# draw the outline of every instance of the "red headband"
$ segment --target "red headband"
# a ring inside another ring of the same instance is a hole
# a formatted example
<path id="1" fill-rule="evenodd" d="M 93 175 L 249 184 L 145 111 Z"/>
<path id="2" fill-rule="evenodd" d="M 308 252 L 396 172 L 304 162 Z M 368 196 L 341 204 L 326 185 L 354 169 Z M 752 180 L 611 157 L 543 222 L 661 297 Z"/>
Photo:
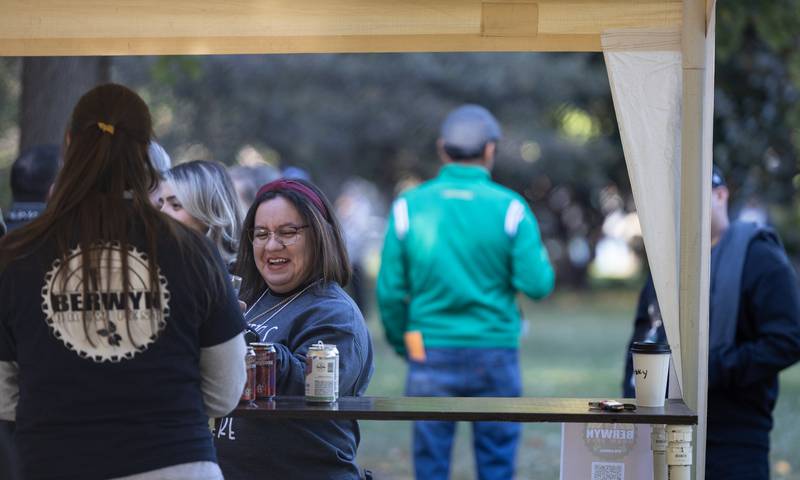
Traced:
<path id="1" fill-rule="evenodd" d="M 307 198 L 327 220 L 329 216 L 328 212 L 322 200 L 312 189 L 301 183 L 290 179 L 278 179 L 262 186 L 258 191 L 256 197 L 260 197 L 262 194 L 270 192 L 291 191 L 298 193 L 302 196 Z"/>

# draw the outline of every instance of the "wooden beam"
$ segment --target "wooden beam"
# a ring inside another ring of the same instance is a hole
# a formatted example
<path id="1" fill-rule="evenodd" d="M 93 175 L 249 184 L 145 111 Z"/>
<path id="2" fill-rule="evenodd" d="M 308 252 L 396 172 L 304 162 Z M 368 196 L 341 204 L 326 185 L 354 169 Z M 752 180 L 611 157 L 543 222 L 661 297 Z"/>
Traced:
<path id="1" fill-rule="evenodd" d="M 682 17 L 682 0 L 515 0 L 493 1 L 469 0 L 252 0 L 118 0 L 103 2 L 92 0 L 0 0 L 0 56 L 278 53 L 397 52 L 444 51 L 600 51 L 600 33 L 609 29 L 642 28 L 679 29 Z"/>
<path id="2" fill-rule="evenodd" d="M 602 35 L 603 52 L 615 52 L 622 51 L 626 52 L 637 51 L 681 51 L 681 33 L 679 30 L 627 29 L 620 30 L 609 30 Z"/>
<path id="3" fill-rule="evenodd" d="M 533 38 L 518 38 L 482 37 L 478 35 L 414 35 L 410 36 L 384 36 L 366 37 L 362 36 L 302 37 L 215 37 L 209 38 L 187 37 L 115 38 L 23 39 L 0 39 L 0 56 L 70 56 L 93 55 L 196 55 L 241 54 L 343 53 L 418 52 L 525 52 L 545 51 L 560 52 L 600 50 L 599 36 L 589 35 L 574 35 L 566 36 L 546 35 Z"/>
<path id="4" fill-rule="evenodd" d="M 538 37 L 538 3 L 517 3 L 503 2 L 501 3 L 484 3 L 482 7 L 481 32 L 482 36 L 505 37 Z"/>

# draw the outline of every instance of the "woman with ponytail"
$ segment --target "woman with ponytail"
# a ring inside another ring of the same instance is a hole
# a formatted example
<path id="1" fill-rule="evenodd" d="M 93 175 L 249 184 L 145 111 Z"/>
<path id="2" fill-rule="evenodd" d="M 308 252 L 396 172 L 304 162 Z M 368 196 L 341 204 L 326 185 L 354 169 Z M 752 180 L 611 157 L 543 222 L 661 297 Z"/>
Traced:
<path id="1" fill-rule="evenodd" d="M 64 164 L 42 216 L 0 240 L 0 420 L 16 421 L 15 439 L 26 480 L 53 478 L 106 479 L 136 475 L 135 479 L 222 479 L 207 424 L 208 416 L 222 416 L 236 406 L 244 381 L 243 321 L 237 300 L 225 277 L 222 259 L 208 240 L 158 211 L 147 198 L 159 178 L 148 156 L 152 125 L 149 110 L 139 96 L 124 86 L 109 84 L 94 88 L 82 97 L 72 113 L 67 134 Z"/>

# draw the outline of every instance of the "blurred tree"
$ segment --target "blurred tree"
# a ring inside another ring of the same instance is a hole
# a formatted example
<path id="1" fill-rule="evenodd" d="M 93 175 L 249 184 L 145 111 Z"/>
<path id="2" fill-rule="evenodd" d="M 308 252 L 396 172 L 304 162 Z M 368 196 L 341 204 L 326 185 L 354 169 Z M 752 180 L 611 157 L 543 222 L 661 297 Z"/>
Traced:
<path id="1" fill-rule="evenodd" d="M 20 72 L 19 67 L 21 63 L 20 59 L 11 57 L 0 58 L 0 134 L 4 135 L 6 131 L 17 128 L 18 116 L 18 102 L 20 90 Z"/>
<path id="2" fill-rule="evenodd" d="M 482 103 L 500 118 L 505 133 L 494 174 L 497 180 L 526 195 L 535 211 L 562 282 L 581 286 L 605 217 L 615 209 L 634 210 L 602 56 L 598 54 L 513 53 L 477 54 L 398 54 L 171 57 L 124 57 L 113 59 L 114 78 L 137 89 L 151 106 L 156 134 L 175 159 L 208 158 L 232 164 L 246 152 L 258 151 L 268 162 L 303 167 L 333 197 L 346 179 L 355 175 L 377 183 L 387 200 L 394 196 L 397 182 L 407 177 L 430 178 L 438 168 L 434 145 L 439 123 L 448 110 L 464 102 Z M 800 183 L 798 152 L 800 147 L 800 35 L 800 0 L 777 0 L 768 4 L 734 0 L 718 3 L 715 129 L 715 161 L 725 169 L 735 200 L 757 199 L 767 206 L 791 252 L 800 253 L 800 201 L 794 198 Z M 95 59 L 61 59 L 63 66 L 55 67 L 56 59 L 25 59 L 20 118 L 23 144 L 39 142 L 35 134 L 60 142 L 66 118 L 77 96 L 99 80 L 64 80 L 85 74 L 92 78 L 107 80 L 108 61 Z M 0 129 L 14 106 L 8 90 L 0 83 Z M 0 75 L 14 68 L 13 61 L 3 60 Z M 76 92 L 69 102 L 67 90 Z"/>
<path id="3" fill-rule="evenodd" d="M 800 181 L 800 73 L 800 0 L 780 0 L 772 2 L 731 1 L 718 3 L 715 114 L 715 161 L 726 171 L 735 204 L 754 203 L 766 209 L 771 219 L 778 227 L 789 251 L 795 255 L 800 254 L 800 221 L 796 196 Z"/>
<path id="4" fill-rule="evenodd" d="M 5 57 L 0 59 L 0 206 L 6 206 L 11 201 L 9 179 L 10 166 L 17 154 L 19 135 L 18 123 L 19 119 L 19 106 L 21 71 L 21 59 Z"/>
<path id="5" fill-rule="evenodd" d="M 61 144 L 64 136 L 67 123 L 72 110 L 80 96 L 95 85 L 110 81 L 110 59 L 106 57 L 31 57 L 23 59 L 22 72 L 22 87 L 20 107 L 20 140 L 19 149 L 23 150 L 31 146 L 44 143 Z"/>
<path id="6" fill-rule="evenodd" d="M 542 229 L 555 249 L 562 280 L 580 285 L 604 216 L 590 200 L 603 188 L 622 179 L 621 191 L 630 191 L 611 109 L 611 99 L 602 58 L 599 54 L 518 54 L 418 54 L 223 56 L 203 58 L 118 59 L 115 63 L 115 75 L 144 92 L 151 102 L 156 120 L 156 133 L 177 160 L 197 155 L 207 155 L 228 164 L 235 162 L 239 149 L 249 144 L 263 151 L 278 152 L 282 166 L 295 165 L 310 171 L 314 180 L 334 196 L 346 178 L 356 175 L 377 183 L 388 199 L 394 195 L 397 181 L 410 175 L 425 179 L 435 174 L 439 165 L 434 146 L 440 121 L 450 109 L 464 102 L 481 103 L 494 112 L 503 124 L 505 133 L 495 173 L 496 179 L 529 196 L 536 214 L 543 218 Z M 585 248 L 576 250 L 574 239 L 580 239 Z M 569 253 L 588 249 L 588 253 L 570 257 Z"/>

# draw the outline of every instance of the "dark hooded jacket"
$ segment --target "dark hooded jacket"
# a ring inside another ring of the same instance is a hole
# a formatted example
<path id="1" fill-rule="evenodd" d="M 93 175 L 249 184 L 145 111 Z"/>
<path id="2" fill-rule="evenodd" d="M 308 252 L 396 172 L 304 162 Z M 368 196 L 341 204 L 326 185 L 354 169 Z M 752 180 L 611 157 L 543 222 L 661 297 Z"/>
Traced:
<path id="1" fill-rule="evenodd" d="M 720 241 L 712 250 L 709 326 L 708 407 L 708 426 L 707 439 L 709 448 L 726 445 L 769 449 L 769 434 L 773 425 L 772 413 L 778 396 L 778 372 L 800 360 L 800 300 L 797 277 L 776 233 L 770 229 L 743 222 L 733 222 Z M 650 278 L 640 297 L 632 342 L 645 340 L 649 334 L 654 341 L 666 341 L 666 335 L 660 321 L 652 280 Z M 631 382 L 631 358 L 628 352 L 624 388 L 625 397 L 632 397 L 634 392 Z"/>

